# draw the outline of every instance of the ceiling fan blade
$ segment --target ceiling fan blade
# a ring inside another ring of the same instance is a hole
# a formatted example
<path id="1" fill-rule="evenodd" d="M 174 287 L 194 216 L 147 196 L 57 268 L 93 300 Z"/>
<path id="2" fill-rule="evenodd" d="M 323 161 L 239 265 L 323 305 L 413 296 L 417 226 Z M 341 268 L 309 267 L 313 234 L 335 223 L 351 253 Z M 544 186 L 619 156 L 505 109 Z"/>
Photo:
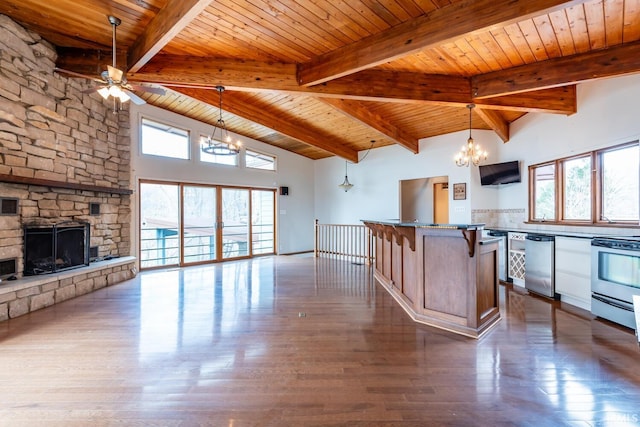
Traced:
<path id="1" fill-rule="evenodd" d="M 115 82 L 119 82 L 122 81 L 123 73 L 123 71 L 116 68 L 108 65 L 108 74 L 111 79 Z"/>
<path id="2" fill-rule="evenodd" d="M 164 88 L 153 86 L 134 84 L 129 83 L 128 86 L 131 90 L 146 92 L 155 94 L 160 95 L 164 95 L 166 94 L 166 90 Z"/>
<path id="3" fill-rule="evenodd" d="M 137 105 L 141 105 L 146 103 L 146 101 L 135 94 L 129 90 L 123 88 L 122 90 L 130 97 L 131 101 Z"/>
<path id="4" fill-rule="evenodd" d="M 77 77 L 86 79 L 101 83 L 104 83 L 104 81 L 95 77 L 79 73 L 74 72 L 72 71 L 59 68 L 55 67 L 54 70 L 55 71 L 59 73 L 68 75 L 73 77 Z"/>

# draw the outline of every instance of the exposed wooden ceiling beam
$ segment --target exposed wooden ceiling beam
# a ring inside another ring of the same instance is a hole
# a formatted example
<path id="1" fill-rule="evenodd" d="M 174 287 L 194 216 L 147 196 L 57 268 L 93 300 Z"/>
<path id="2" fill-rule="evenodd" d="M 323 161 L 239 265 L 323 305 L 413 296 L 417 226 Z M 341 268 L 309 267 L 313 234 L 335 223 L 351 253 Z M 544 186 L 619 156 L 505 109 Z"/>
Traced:
<path id="1" fill-rule="evenodd" d="M 128 55 L 128 71 L 134 72 L 137 71 L 159 52 L 181 31 L 213 1 L 211 0 L 180 0 L 178 1 L 169 1 L 166 5 L 145 28 L 143 32 L 133 44 L 129 50 Z"/>
<path id="2" fill-rule="evenodd" d="M 250 103 L 236 102 L 232 96 L 225 96 L 224 109 L 229 112 L 271 129 L 309 145 L 317 147 L 354 163 L 358 163 L 358 151 L 348 146 L 346 141 L 341 141 L 332 135 L 328 135 L 316 129 L 312 129 L 289 117 L 282 113 L 275 113 Z M 213 90 L 205 89 L 177 87 L 175 91 L 214 106 L 218 104 L 219 100 L 218 93 Z"/>
<path id="3" fill-rule="evenodd" d="M 315 85 L 369 68 L 418 52 L 426 48 L 434 46 L 500 25 L 507 25 L 583 3 L 588 0 L 465 0 L 441 8 L 386 30 L 314 58 L 298 67 L 298 83 L 307 86 Z"/>
<path id="4" fill-rule="evenodd" d="M 502 139 L 505 143 L 509 141 L 510 137 L 509 130 L 509 123 L 505 121 L 499 113 L 495 111 L 489 110 L 485 110 L 481 108 L 476 107 L 475 111 L 478 116 Z"/>
<path id="5" fill-rule="evenodd" d="M 634 42 L 618 46 L 586 53 L 557 58 L 476 76 L 472 78 L 472 85 L 475 96 L 480 99 L 490 97 L 579 83 L 592 79 L 616 76 L 624 74 L 640 72 L 640 42 Z"/>
<path id="6" fill-rule="evenodd" d="M 333 98 L 320 98 L 323 102 L 335 108 L 350 117 L 379 132 L 393 140 L 398 144 L 406 148 L 415 154 L 417 154 L 419 150 L 418 138 L 413 137 L 386 119 L 377 114 L 373 113 L 364 105 L 360 102 Z"/>
<path id="7" fill-rule="evenodd" d="M 427 103 L 463 107 L 471 103 L 483 104 L 483 108 L 527 112 L 531 111 L 564 114 L 571 114 L 575 112 L 575 99 L 569 99 L 570 93 L 558 98 L 561 93 L 554 89 L 547 93 L 531 93 L 526 96 L 517 96 L 487 99 L 478 102 L 471 97 L 471 85 L 469 79 L 463 77 L 380 70 L 367 70 L 322 84 L 310 87 L 298 86 L 295 75 L 295 64 L 162 55 L 153 60 L 137 73 L 128 73 L 129 81 L 146 82 L 174 86 L 213 88 L 217 85 L 223 85 L 231 90 L 246 91 L 274 91 L 364 101 L 398 102 L 407 103 Z M 58 64 L 59 68 L 68 69 L 64 66 Z"/>
<path id="8" fill-rule="evenodd" d="M 101 72 L 107 69 L 107 65 L 112 65 L 112 50 L 99 50 L 72 48 L 63 48 L 57 48 L 58 56 L 56 62 L 56 67 L 62 69 L 72 71 L 76 73 L 90 75 L 95 77 L 99 77 Z M 118 51 L 116 61 L 119 68 L 125 66 L 127 59 L 125 51 Z"/>
<path id="9" fill-rule="evenodd" d="M 472 102 L 479 106 L 484 110 L 493 110 L 530 112 L 547 113 L 559 113 L 569 115 L 573 114 L 577 112 L 577 103 L 576 84 L 565 86 L 539 90 L 489 98 L 478 99 L 474 98 Z"/>

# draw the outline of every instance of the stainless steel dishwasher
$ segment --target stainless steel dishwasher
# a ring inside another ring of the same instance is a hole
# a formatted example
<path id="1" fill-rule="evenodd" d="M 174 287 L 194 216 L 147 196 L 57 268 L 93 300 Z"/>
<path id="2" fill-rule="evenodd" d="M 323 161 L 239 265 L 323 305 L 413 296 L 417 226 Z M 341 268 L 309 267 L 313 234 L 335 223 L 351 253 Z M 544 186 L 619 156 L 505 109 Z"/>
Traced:
<path id="1" fill-rule="evenodd" d="M 525 242 L 525 288 L 530 291 L 543 296 L 557 299 L 558 295 L 555 292 L 555 240 L 554 236 L 539 234 L 527 234 Z"/>

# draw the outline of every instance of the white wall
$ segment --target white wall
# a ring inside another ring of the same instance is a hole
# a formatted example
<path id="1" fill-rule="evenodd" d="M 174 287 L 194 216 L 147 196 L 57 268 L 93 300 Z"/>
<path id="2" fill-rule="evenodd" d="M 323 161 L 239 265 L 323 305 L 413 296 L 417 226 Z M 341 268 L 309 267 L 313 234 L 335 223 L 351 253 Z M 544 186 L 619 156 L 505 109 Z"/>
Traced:
<path id="1" fill-rule="evenodd" d="M 137 192 L 139 180 L 148 179 L 178 182 L 200 183 L 270 188 L 289 187 L 289 196 L 277 195 L 276 208 L 278 225 L 277 242 L 277 252 L 282 254 L 313 250 L 314 191 L 313 161 L 287 151 L 240 136 L 232 134 L 234 140 L 241 139 L 243 146 L 277 157 L 277 172 L 247 169 L 239 167 L 209 164 L 198 161 L 199 136 L 211 134 L 212 126 L 148 105 L 138 106 L 131 104 L 132 180 L 136 189 L 133 199 L 133 215 L 131 224 L 133 249 L 132 253 L 137 254 L 139 213 Z M 165 123 L 189 130 L 192 140 L 191 160 L 180 160 L 140 155 L 140 123 L 141 117 Z"/>
<path id="2" fill-rule="evenodd" d="M 337 188 L 344 178 L 344 160 L 336 158 L 321 159 L 315 162 L 315 179 L 316 217 L 323 223 L 335 223 L 356 224 L 362 219 L 398 219 L 400 215 L 400 181 L 404 180 L 445 176 L 449 177 L 450 190 L 449 223 L 470 223 L 474 187 L 479 187 L 479 175 L 476 167 L 457 167 L 453 160 L 456 153 L 467 141 L 468 130 L 420 140 L 420 154 L 414 154 L 398 145 L 372 149 L 368 156 L 358 164 L 349 164 L 349 181 L 355 186 L 347 193 Z M 494 158 L 502 142 L 493 131 L 474 131 L 472 135 L 475 141 L 489 152 L 490 159 Z M 453 201 L 452 183 L 467 183 L 467 199 Z"/>

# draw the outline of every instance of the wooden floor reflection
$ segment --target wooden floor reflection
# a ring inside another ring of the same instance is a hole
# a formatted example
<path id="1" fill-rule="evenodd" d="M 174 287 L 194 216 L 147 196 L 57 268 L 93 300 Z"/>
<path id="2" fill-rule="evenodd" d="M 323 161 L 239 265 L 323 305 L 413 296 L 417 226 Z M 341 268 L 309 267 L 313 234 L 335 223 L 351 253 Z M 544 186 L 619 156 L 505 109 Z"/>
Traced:
<path id="1" fill-rule="evenodd" d="M 640 424 L 640 351 L 632 331 L 593 318 L 587 312 L 520 293 L 501 285 L 501 323 L 479 341 L 414 323 L 374 280 L 367 266 L 310 257 L 266 257 L 251 260 L 140 274 L 136 279 L 0 324 L 0 426 L 160 425 L 165 426 L 330 426 L 521 425 L 619 426 Z"/>

